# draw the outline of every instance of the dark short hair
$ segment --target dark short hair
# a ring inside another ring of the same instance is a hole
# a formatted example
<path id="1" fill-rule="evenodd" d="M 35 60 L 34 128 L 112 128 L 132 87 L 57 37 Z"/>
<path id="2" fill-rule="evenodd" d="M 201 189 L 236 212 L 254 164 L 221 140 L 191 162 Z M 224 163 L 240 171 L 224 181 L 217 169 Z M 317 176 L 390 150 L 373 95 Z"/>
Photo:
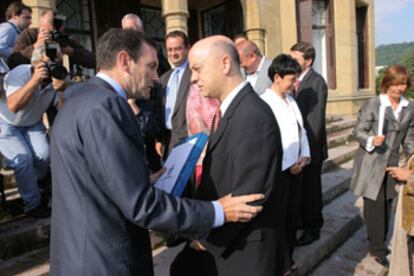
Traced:
<path id="1" fill-rule="evenodd" d="M 140 58 L 142 46 L 145 44 L 147 44 L 156 50 L 156 45 L 154 41 L 140 31 L 129 29 L 111 28 L 100 37 L 98 41 L 97 54 L 97 62 L 98 68 L 103 69 L 110 69 L 114 67 L 116 59 L 117 54 L 121 51 L 126 51 L 131 58 L 136 62 Z"/>
<path id="2" fill-rule="evenodd" d="M 274 81 L 274 77 L 276 74 L 283 78 L 287 75 L 291 74 L 295 74 L 297 75 L 301 73 L 301 68 L 299 64 L 294 58 L 289 55 L 283 54 L 281 54 L 276 57 L 273 60 L 268 70 L 268 75 L 272 82 Z"/>
<path id="3" fill-rule="evenodd" d="M 27 6 L 20 1 L 17 1 L 10 3 L 6 10 L 6 15 L 5 13 L 7 20 L 8 20 L 12 18 L 14 14 L 18 16 L 20 16 L 25 9 L 31 13 L 32 13 L 32 9 L 28 6 Z"/>
<path id="4" fill-rule="evenodd" d="M 182 38 L 183 42 L 184 42 L 184 46 L 187 48 L 190 44 L 189 38 L 188 37 L 184 32 L 180 31 L 176 30 L 178 31 L 173 31 L 168 33 L 166 36 L 165 40 L 167 40 L 169 38 L 174 38 L 178 37 Z"/>
<path id="5" fill-rule="evenodd" d="M 385 71 L 381 81 L 381 91 L 382 93 L 386 93 L 389 87 L 392 85 L 406 84 L 407 85 L 407 89 L 406 90 L 410 89 L 412 85 L 411 74 L 409 70 L 405 67 L 402 65 L 396 64 L 398 65 L 393 65 L 387 68 Z"/>
<path id="6" fill-rule="evenodd" d="M 299 42 L 297 43 L 291 47 L 290 51 L 298 51 L 303 53 L 303 56 L 305 60 L 309 60 L 310 58 L 312 61 L 311 65 L 312 64 L 314 63 L 316 56 L 316 52 L 314 48 L 310 43 L 304 42 Z"/>

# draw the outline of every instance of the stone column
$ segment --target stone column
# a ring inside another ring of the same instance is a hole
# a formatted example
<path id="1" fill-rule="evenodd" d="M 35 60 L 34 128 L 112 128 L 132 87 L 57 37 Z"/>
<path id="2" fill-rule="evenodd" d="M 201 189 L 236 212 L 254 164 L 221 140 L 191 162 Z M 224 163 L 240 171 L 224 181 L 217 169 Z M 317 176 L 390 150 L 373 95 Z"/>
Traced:
<path id="1" fill-rule="evenodd" d="M 265 29 L 262 25 L 261 20 L 260 10 L 258 2 L 259 1 L 241 0 L 241 4 L 244 11 L 245 31 L 249 39 L 256 43 L 261 52 L 265 54 L 266 47 L 265 42 Z"/>
<path id="2" fill-rule="evenodd" d="M 56 4 L 56 0 L 23 0 L 24 4 L 31 7 L 33 11 L 32 16 L 32 25 L 29 27 L 38 27 L 39 25 L 40 15 L 44 9 L 49 8 L 55 9 Z"/>
<path id="3" fill-rule="evenodd" d="M 162 3 L 163 17 L 164 15 L 166 26 L 166 33 L 177 30 L 182 31 L 188 35 L 188 31 L 187 20 L 189 16 L 187 0 L 163 0 Z"/>

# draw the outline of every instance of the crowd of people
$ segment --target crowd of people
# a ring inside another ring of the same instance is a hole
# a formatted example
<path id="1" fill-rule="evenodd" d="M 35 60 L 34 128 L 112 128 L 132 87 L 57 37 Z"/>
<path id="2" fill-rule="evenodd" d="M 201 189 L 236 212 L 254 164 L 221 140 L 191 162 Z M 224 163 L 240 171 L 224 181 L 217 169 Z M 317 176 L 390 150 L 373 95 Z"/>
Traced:
<path id="1" fill-rule="evenodd" d="M 255 43 L 242 34 L 233 39 L 220 35 L 204 38 L 192 45 L 184 31 L 172 31 L 165 36 L 166 59 L 161 48 L 146 35 L 141 19 L 135 14 L 124 15 L 119 28 L 110 29 L 98 39 L 96 56 L 64 33 L 63 23 L 54 10 L 47 9 L 41 14 L 39 28 L 30 28 L 32 10 L 17 0 L 7 8 L 7 22 L 0 24 L 0 77 L 3 83 L 0 99 L 0 151 L 6 166 L 13 169 L 26 214 L 34 218 L 51 217 L 51 275 L 154 275 L 148 229 L 168 234 L 167 245 L 186 244 L 171 265 L 171 275 L 289 275 L 300 267 L 293 257 L 294 248 L 318 241 L 324 221 L 322 214 L 322 163 L 327 159 L 326 108 L 328 89 L 324 78 L 312 68 L 316 55 L 314 47 L 305 41 L 292 45 L 289 53 L 270 58 L 263 55 Z M 411 85 L 411 75 L 403 66 L 397 65 L 388 68 L 382 81 L 382 94 L 371 99 L 361 108 L 354 134 L 361 147 L 355 157 L 350 189 L 363 198 L 370 252 L 378 263 L 388 266 L 385 242 L 391 200 L 395 197 L 396 179 L 400 181 L 412 178 L 412 171 L 398 168 L 400 144 L 408 157 L 414 152 L 414 105 L 402 96 Z M 198 161 L 182 198 L 173 197 L 151 185 L 163 174 L 162 165 L 175 145 L 198 132 L 209 134 L 209 140 Z M 62 55 L 67 55 L 71 63 L 97 69 L 97 74 L 86 82 L 73 84 L 62 62 Z M 41 187 L 42 182 L 52 182 L 52 209 Z M 46 130 L 43 120 L 46 111 L 51 128 Z M 303 230 L 297 239 L 298 228 Z"/>

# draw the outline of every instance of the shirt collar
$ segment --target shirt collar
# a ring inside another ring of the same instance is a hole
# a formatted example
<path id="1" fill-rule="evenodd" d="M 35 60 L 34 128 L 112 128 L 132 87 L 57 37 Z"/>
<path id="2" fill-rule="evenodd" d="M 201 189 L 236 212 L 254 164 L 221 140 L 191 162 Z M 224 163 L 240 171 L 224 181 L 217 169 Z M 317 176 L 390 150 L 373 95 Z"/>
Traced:
<path id="1" fill-rule="evenodd" d="M 263 65 L 265 58 L 263 55 L 262 58 L 256 71 L 252 72 L 251 74 L 247 74 L 247 71 L 246 74 L 248 76 L 252 76 L 257 75 L 260 71 Z"/>
<path id="2" fill-rule="evenodd" d="M 188 59 L 186 59 L 182 64 L 174 68 L 179 70 L 181 71 L 187 67 L 189 62 L 188 63 Z"/>
<path id="3" fill-rule="evenodd" d="M 12 25 L 11 26 L 15 29 L 18 34 L 22 33 L 21 32 L 20 28 L 12 21 L 10 20 L 7 22 Z"/>
<path id="4" fill-rule="evenodd" d="M 388 94 L 380 94 L 380 99 L 381 105 L 386 106 L 391 106 L 391 104 L 387 95 Z M 400 106 L 403 107 L 407 107 L 409 105 L 409 101 L 404 97 L 402 96 L 401 95 L 400 100 L 398 107 Z"/>
<path id="5" fill-rule="evenodd" d="M 309 71 L 310 71 L 311 67 L 309 67 L 304 71 L 302 72 L 298 79 L 299 81 L 303 81 L 304 78 Z"/>
<path id="6" fill-rule="evenodd" d="M 247 85 L 247 81 L 243 81 L 232 90 L 223 101 L 220 106 L 221 114 L 222 118 L 230 105 L 233 100 L 245 85 Z"/>
<path id="7" fill-rule="evenodd" d="M 127 100 L 127 96 L 125 92 L 119 83 L 116 82 L 116 81 L 106 74 L 104 73 L 100 72 L 96 74 L 96 78 L 97 77 L 105 81 L 115 90 L 118 95 Z"/>

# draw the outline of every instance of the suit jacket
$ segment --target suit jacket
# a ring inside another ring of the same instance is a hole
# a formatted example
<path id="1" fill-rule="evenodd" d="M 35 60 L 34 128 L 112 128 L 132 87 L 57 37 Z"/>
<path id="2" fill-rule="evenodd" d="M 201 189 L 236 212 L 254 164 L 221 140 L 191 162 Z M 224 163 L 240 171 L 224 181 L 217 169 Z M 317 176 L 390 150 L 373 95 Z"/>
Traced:
<path id="1" fill-rule="evenodd" d="M 296 101 L 304 119 L 304 125 L 307 133 L 311 155 L 311 164 L 321 164 L 328 156 L 326 126 L 325 118 L 326 114 L 326 106 L 328 89 L 325 81 L 321 75 L 320 75 L 311 68 L 299 85 L 298 91 L 296 95 Z"/>
<path id="2" fill-rule="evenodd" d="M 214 219 L 214 209 L 211 203 L 177 199 L 155 188 L 149 183 L 147 166 L 145 161 L 144 148 L 137 123 L 125 99 L 117 95 L 110 85 L 96 77 L 76 87 L 65 100 L 64 106 L 57 115 L 52 133 L 51 156 L 53 183 L 53 198 L 51 240 L 51 275 L 153 275 L 153 267 L 148 229 L 169 233 L 205 234 L 212 226 Z"/>
<path id="3" fill-rule="evenodd" d="M 186 119 L 186 107 L 188 94 L 190 86 L 191 76 L 191 70 L 188 66 L 183 73 L 180 83 L 172 117 L 172 131 L 165 130 L 162 139 L 164 143 L 168 147 L 166 151 L 167 152 L 172 149 L 172 147 L 180 141 L 186 138 L 188 134 Z M 162 109 L 162 113 L 163 127 L 165 128 L 165 114 L 166 92 L 167 87 L 169 79 L 173 70 L 170 70 L 160 77 L 160 81 L 161 85 Z"/>
<path id="4" fill-rule="evenodd" d="M 268 69 L 270 66 L 272 62 L 273 61 L 265 57 L 263 62 L 262 67 L 259 72 L 256 83 L 255 82 L 254 91 L 259 95 L 263 94 L 266 90 L 272 86 L 272 81 L 268 76 Z M 241 70 L 243 78 L 246 79 L 246 73 L 244 69 Z"/>
<path id="5" fill-rule="evenodd" d="M 386 107 L 383 132 L 385 139 L 383 146 L 374 148 L 373 152 L 369 152 L 365 149 L 369 136 L 377 136 L 379 116 L 379 110 L 381 103 L 378 96 L 367 101 L 359 111 L 358 120 L 353 133 L 360 145 L 355 158 L 353 172 L 350 185 L 351 190 L 357 195 L 376 200 L 386 174 L 385 169 L 388 166 L 398 166 L 400 145 L 402 144 L 406 157 L 414 153 L 414 102 L 410 102 L 408 106 L 403 108 L 401 112 L 399 121 L 396 120 L 391 107 Z M 387 197 L 390 198 L 394 197 L 396 193 L 394 188 L 395 180 L 388 176 L 387 183 Z"/>
<path id="6" fill-rule="evenodd" d="M 281 200 L 279 191 L 282 184 L 277 180 L 280 176 L 282 155 L 282 146 L 278 125 L 270 108 L 254 91 L 248 83 L 234 99 L 221 119 L 218 129 L 211 135 L 203 165 L 203 171 L 202 180 L 196 196 L 204 200 L 215 200 L 230 193 L 235 196 L 256 193 L 262 193 L 266 194 L 263 211 L 249 223 L 231 223 L 221 227 L 213 229 L 210 233 L 202 242 L 211 254 L 216 257 L 218 275 L 275 275 L 275 266 L 276 262 L 275 253 L 276 248 L 275 243 L 276 229 L 285 223 L 278 220 L 278 205 Z"/>

